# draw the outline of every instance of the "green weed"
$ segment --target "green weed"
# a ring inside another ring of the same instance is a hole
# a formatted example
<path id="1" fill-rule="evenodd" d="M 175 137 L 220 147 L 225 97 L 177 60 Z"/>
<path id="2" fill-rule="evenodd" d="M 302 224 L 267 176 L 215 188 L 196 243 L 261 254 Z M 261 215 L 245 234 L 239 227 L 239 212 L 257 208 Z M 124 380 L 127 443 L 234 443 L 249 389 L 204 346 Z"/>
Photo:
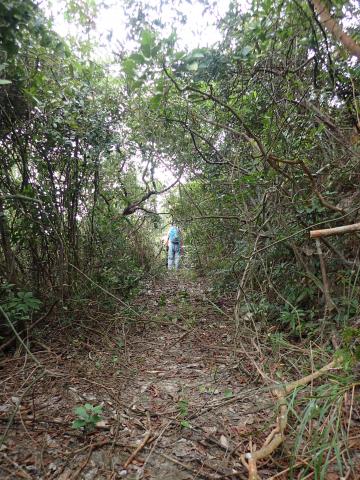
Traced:
<path id="1" fill-rule="evenodd" d="M 185 326 L 189 329 L 191 329 L 195 327 L 197 323 L 197 319 L 195 315 L 192 315 L 185 318 Z"/>
<path id="2" fill-rule="evenodd" d="M 0 301 L 5 312 L 14 326 L 18 325 L 21 329 L 25 327 L 26 322 L 32 318 L 32 314 L 40 310 L 42 303 L 41 301 L 34 297 L 33 293 L 28 291 L 22 291 L 14 292 L 14 284 L 6 283 L 0 286 Z"/>
<path id="3" fill-rule="evenodd" d="M 229 399 L 235 396 L 234 395 L 234 394 L 232 390 L 230 389 L 225 389 L 224 394 L 224 398 Z"/>
<path id="4" fill-rule="evenodd" d="M 78 418 L 72 422 L 72 428 L 79 430 L 83 429 L 86 433 L 90 432 L 95 429 L 97 423 L 102 420 L 101 414 L 102 414 L 102 406 L 94 406 L 88 403 L 87 403 L 82 406 L 76 407 L 74 411 Z"/>
<path id="5" fill-rule="evenodd" d="M 301 309 L 297 308 L 293 308 L 287 305 L 285 309 L 281 311 L 280 318 L 280 322 L 285 326 L 290 327 L 291 331 L 300 335 L 302 334 L 303 330 L 302 320 L 303 320 L 305 316 L 305 312 Z"/>
<path id="6" fill-rule="evenodd" d="M 178 407 L 180 419 L 180 426 L 184 428 L 188 428 L 190 427 L 190 423 L 188 419 L 187 418 L 189 413 L 188 406 L 188 401 L 184 399 L 183 399 L 178 402 Z"/>
<path id="7" fill-rule="evenodd" d="M 297 426 L 292 455 L 292 465 L 296 464 L 298 459 L 305 455 L 309 457 L 309 462 L 298 470 L 290 470 L 289 479 L 298 478 L 304 478 L 312 472 L 315 480 L 325 480 L 331 462 L 335 463 L 340 478 L 345 474 L 342 457 L 347 440 L 347 435 L 342 416 L 344 399 L 345 395 L 352 387 L 352 377 L 345 377 L 333 376 L 330 382 L 315 388 L 310 396 L 299 398 L 299 390 L 294 392 L 289 400 L 289 412 L 296 420 Z"/>
<path id="8" fill-rule="evenodd" d="M 166 295 L 163 293 L 162 293 L 159 298 L 158 302 L 158 306 L 165 306 L 166 304 Z"/>

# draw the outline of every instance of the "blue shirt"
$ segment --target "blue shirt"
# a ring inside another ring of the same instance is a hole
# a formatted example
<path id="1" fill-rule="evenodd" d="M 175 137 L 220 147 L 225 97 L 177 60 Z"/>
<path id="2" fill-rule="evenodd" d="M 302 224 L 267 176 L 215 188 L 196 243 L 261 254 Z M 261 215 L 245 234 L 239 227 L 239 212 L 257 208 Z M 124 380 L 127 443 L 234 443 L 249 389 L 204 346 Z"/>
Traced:
<path id="1" fill-rule="evenodd" d="M 168 239 L 172 242 L 179 243 L 180 241 L 180 234 L 179 230 L 176 226 L 172 226 L 170 229 L 168 236 Z"/>

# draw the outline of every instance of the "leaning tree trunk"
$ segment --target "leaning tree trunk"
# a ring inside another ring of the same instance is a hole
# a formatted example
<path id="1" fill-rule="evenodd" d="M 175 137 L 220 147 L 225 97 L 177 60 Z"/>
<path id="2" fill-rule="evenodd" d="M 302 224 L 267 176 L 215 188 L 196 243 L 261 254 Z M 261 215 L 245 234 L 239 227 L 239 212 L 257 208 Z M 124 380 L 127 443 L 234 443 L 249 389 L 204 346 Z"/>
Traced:
<path id="1" fill-rule="evenodd" d="M 335 20 L 331 16 L 330 12 L 324 3 L 320 0 L 311 0 L 315 10 L 318 14 L 322 25 L 326 30 L 332 34 L 334 38 L 340 42 L 348 51 L 351 55 L 356 56 L 360 61 L 360 45 L 342 29 L 341 25 Z"/>

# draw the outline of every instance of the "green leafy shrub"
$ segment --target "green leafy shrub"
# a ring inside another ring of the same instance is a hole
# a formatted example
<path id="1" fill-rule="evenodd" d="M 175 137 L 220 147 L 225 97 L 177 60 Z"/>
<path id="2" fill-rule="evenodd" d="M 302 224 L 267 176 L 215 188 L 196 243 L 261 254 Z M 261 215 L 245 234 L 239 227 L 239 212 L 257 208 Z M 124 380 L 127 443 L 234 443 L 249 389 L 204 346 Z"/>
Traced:
<path id="1" fill-rule="evenodd" d="M 82 429 L 86 432 L 89 432 L 95 429 L 97 423 L 102 420 L 101 414 L 102 414 L 102 406 L 94 406 L 88 403 L 87 403 L 82 406 L 76 407 L 74 411 L 78 418 L 72 422 L 72 428 L 79 430 Z"/>
<path id="2" fill-rule="evenodd" d="M 0 296 L 2 307 L 15 328 L 17 326 L 22 329 L 27 321 L 31 318 L 32 314 L 38 311 L 41 307 L 42 303 L 39 299 L 35 298 L 32 292 L 26 291 L 22 291 L 14 292 L 14 285 L 9 283 L 4 283 L 0 288 Z M 4 338 L 7 334 L 8 326 L 2 329 L 0 335 Z"/>
<path id="3" fill-rule="evenodd" d="M 34 297 L 32 292 L 28 292 L 20 291 L 15 295 L 10 298 L 6 305 L 10 313 L 11 313 L 16 317 L 20 316 L 20 317 L 28 319 L 31 313 L 35 312 L 39 310 L 41 306 L 42 302 Z"/>
<path id="4" fill-rule="evenodd" d="M 280 319 L 281 322 L 284 326 L 289 327 L 292 332 L 296 333 L 301 334 L 303 330 L 302 320 L 303 320 L 305 316 L 305 312 L 298 308 L 291 308 L 290 306 L 286 306 L 286 308 L 281 312 Z"/>

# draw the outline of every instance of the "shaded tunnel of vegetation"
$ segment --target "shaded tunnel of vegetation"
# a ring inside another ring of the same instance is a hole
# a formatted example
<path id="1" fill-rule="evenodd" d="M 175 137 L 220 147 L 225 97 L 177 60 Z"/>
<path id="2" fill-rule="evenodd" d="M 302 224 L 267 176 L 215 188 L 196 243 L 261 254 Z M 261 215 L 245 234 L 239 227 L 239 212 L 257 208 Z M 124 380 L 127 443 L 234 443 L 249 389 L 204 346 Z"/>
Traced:
<path id="1" fill-rule="evenodd" d="M 50 332 L 65 329 L 71 341 L 82 338 L 84 329 L 95 329 L 86 319 L 94 310 L 114 319 L 121 308 L 123 330 L 136 328 L 144 307 L 139 300 L 152 282 L 163 282 L 165 290 L 156 297 L 160 309 L 177 289 L 179 305 L 184 305 L 191 282 L 207 285 L 208 300 L 220 317 L 232 318 L 229 347 L 250 369 L 267 392 L 272 392 L 273 415 L 262 431 L 247 432 L 241 447 L 233 451 L 235 474 L 225 469 L 220 477 L 213 469 L 204 478 L 360 478 L 358 364 L 360 357 L 359 252 L 360 162 L 360 12 L 357 1 L 253 1 L 245 11 L 241 2 L 231 1 L 217 25 L 222 39 L 210 47 L 180 48 L 175 29 L 183 20 L 180 10 L 186 2 L 163 2 L 179 6 L 171 35 L 166 35 L 169 19 L 153 20 L 154 7 L 140 0 L 124 2 L 132 48 L 117 45 L 109 60 L 99 59 L 89 35 L 95 24 L 100 2 L 64 1 L 68 18 L 76 21 L 82 35 L 64 40 L 55 30 L 40 6 L 29 0 L 4 0 L 0 6 L 0 368 L 3 381 L 11 377 L 9 358 L 33 362 L 36 372 L 22 379 L 19 395 L 6 390 L 4 405 L 12 395 L 20 398 L 1 433 L 4 446 L 22 401 L 40 378 L 57 374 L 36 356 Z M 166 271 L 164 237 L 172 220 L 180 225 L 185 251 L 178 281 Z M 88 403 L 77 408 L 77 428 L 86 436 L 101 419 L 102 408 Z M 180 432 L 191 428 L 190 402 L 179 400 Z M 20 469 L 2 474 L 11 478 L 59 478 Z M 140 449 L 148 448 L 155 437 L 148 433 Z M 156 311 L 150 311 L 149 326 L 156 329 Z M 181 338 L 194 326 L 190 315 Z M 172 309 L 162 321 L 170 323 L 176 315 Z M 227 452 L 230 447 L 223 435 L 218 442 Z M 206 10 L 214 9 L 216 3 L 202 1 Z M 72 478 L 83 478 L 85 464 Z M 113 368 L 119 357 L 113 353 Z"/>

